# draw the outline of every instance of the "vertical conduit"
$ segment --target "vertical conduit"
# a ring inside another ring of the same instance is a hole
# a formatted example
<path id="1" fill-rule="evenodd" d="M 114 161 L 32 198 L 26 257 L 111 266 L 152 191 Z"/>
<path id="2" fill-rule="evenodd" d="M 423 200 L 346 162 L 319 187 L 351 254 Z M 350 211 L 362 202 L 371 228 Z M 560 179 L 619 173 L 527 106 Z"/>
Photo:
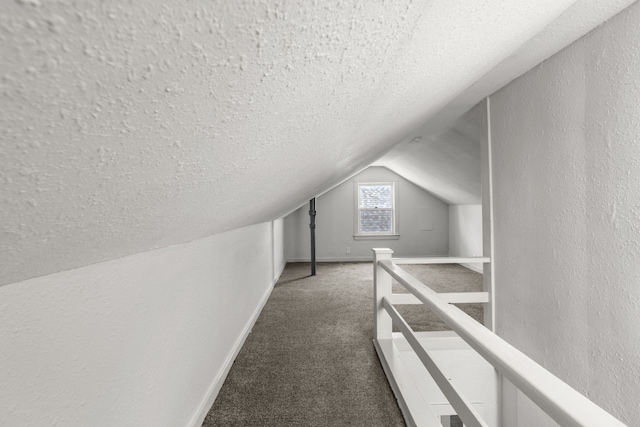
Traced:
<path id="1" fill-rule="evenodd" d="M 311 276 L 316 276 L 316 263 L 315 226 L 316 228 L 315 221 L 316 214 L 315 205 L 315 198 L 312 198 L 309 203 L 310 209 L 309 208 L 310 222 L 310 231 L 311 253 Z"/>

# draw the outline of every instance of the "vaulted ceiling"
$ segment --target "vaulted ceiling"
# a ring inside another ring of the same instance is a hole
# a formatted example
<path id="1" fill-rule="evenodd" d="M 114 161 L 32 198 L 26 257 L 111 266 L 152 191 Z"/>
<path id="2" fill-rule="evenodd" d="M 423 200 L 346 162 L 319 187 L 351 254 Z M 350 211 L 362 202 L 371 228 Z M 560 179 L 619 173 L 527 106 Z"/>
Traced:
<path id="1" fill-rule="evenodd" d="M 451 124 L 444 132 L 432 134 L 426 129 L 420 130 L 427 136 L 417 135 L 401 142 L 373 164 L 390 169 L 449 204 L 482 204 L 481 181 L 481 165 L 480 160 L 482 135 L 487 130 L 482 117 L 486 105 L 481 102 Z"/>
<path id="2" fill-rule="evenodd" d="M 70 0 L 15 0 L 0 3 L 0 206 L 0 284 L 188 241 L 279 216 L 375 160 L 398 143 L 419 135 L 423 138 L 447 133 L 447 126 L 483 98 L 633 2 L 548 0 L 517 2 L 506 0 L 464 1 L 318 1 L 204 0 L 160 2 L 154 0 L 93 2 Z"/>

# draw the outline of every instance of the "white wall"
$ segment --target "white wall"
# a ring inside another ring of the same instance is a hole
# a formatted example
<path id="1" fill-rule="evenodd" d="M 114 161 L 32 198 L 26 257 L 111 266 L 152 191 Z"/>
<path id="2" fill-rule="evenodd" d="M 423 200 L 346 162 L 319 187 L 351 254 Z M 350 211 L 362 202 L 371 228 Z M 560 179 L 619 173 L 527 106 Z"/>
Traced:
<path id="1" fill-rule="evenodd" d="M 286 263 L 284 252 L 284 218 L 280 218 L 272 222 L 273 250 L 272 252 L 273 256 L 273 271 L 274 283 L 277 281 Z"/>
<path id="2" fill-rule="evenodd" d="M 482 213 L 482 205 L 449 205 L 449 256 L 483 256 Z M 483 271 L 483 264 L 479 263 L 473 263 L 471 264 L 463 264 L 464 266 L 480 273 Z"/>
<path id="3" fill-rule="evenodd" d="M 370 167 L 316 199 L 316 255 L 318 261 L 357 260 L 372 260 L 371 247 L 388 247 L 393 249 L 396 256 L 448 255 L 448 205 L 395 173 L 383 167 Z M 354 186 L 357 181 L 363 182 L 378 181 L 396 181 L 397 212 L 396 229 L 401 238 L 393 240 L 354 240 L 355 198 Z M 285 256 L 288 261 L 308 261 L 310 256 L 308 204 L 285 217 Z M 423 230 L 425 219 L 420 216 L 425 212 L 422 208 L 426 208 L 431 230 Z M 350 247 L 350 255 L 346 251 L 346 247 Z"/>
<path id="4" fill-rule="evenodd" d="M 196 241 L 32 279 L 0 287 L 0 425 L 7 426 L 180 426 L 195 425 L 206 414 L 239 347 L 271 290 L 274 276 L 279 274 L 283 261 L 281 220 L 239 229 Z M 281 264 L 274 267 L 274 258 Z"/>
<path id="5" fill-rule="evenodd" d="M 630 426 L 640 425 L 640 237 L 640 30 L 640 3 L 636 3 L 604 25 L 531 71 L 491 97 L 491 121 L 493 140 L 495 239 L 495 275 L 497 306 L 497 330 L 499 334 Z M 513 420 L 506 425 L 533 426 L 545 425 L 539 416 L 520 398 L 517 407 L 507 414 Z"/>

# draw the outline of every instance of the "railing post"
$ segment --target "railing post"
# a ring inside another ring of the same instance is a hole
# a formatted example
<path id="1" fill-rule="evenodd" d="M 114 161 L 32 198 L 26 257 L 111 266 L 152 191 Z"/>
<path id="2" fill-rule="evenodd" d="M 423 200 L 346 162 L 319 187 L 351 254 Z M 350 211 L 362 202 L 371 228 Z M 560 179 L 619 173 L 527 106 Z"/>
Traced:
<path id="1" fill-rule="evenodd" d="M 386 248 L 373 248 L 373 262 L 374 294 L 374 339 L 390 339 L 392 336 L 392 322 L 391 318 L 382 305 L 382 298 L 386 296 L 390 298 L 392 291 L 392 277 L 383 269 L 378 265 L 378 261 L 392 258 L 393 250 Z"/>

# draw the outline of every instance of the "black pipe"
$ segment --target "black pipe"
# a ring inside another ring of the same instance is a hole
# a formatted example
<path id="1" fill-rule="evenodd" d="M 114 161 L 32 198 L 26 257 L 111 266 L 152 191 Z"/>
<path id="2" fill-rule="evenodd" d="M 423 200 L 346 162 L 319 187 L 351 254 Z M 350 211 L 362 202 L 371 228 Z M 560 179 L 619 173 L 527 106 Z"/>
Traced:
<path id="1" fill-rule="evenodd" d="M 315 198 L 310 200 L 310 208 L 309 212 L 310 218 L 310 230 L 311 252 L 311 276 L 316 276 L 316 261 L 315 228 L 316 228 L 315 221 L 316 214 L 315 205 Z"/>

